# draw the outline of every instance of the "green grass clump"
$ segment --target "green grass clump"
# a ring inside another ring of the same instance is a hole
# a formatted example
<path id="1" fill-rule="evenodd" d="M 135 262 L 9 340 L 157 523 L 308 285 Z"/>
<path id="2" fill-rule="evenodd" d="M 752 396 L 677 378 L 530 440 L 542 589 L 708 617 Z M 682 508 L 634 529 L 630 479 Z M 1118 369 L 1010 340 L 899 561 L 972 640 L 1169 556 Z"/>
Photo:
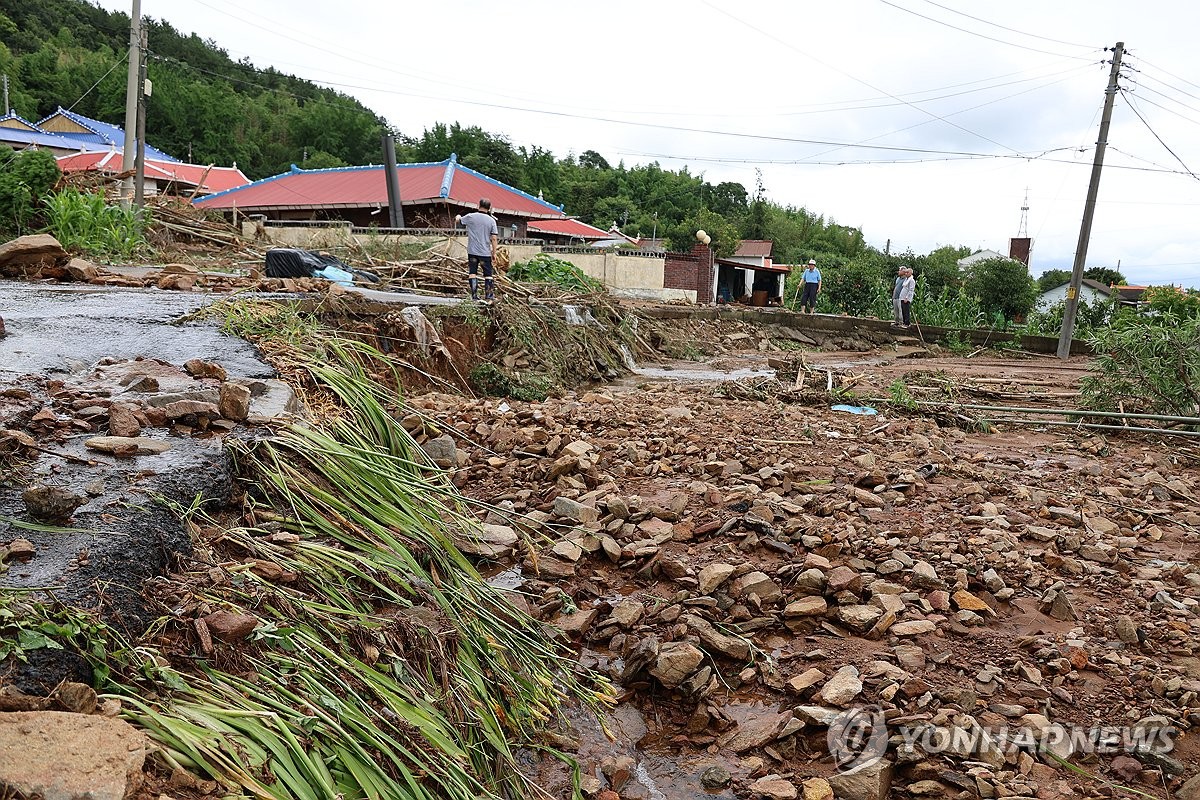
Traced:
<path id="1" fill-rule="evenodd" d="M 249 640 L 233 646 L 219 643 L 211 658 L 195 652 L 194 621 L 170 602 L 163 617 L 136 643 L 82 611 L 26 604 L 26 647 L 47 646 L 43 638 L 73 648 L 93 662 L 99 689 L 122 702 L 122 716 L 148 733 L 167 768 L 179 767 L 221 783 L 223 795 L 291 800 L 522 798 L 543 793 L 519 769 L 520 749 L 539 750 L 567 758 L 541 743 L 540 734 L 570 704 L 598 710 L 611 699 L 604 679 L 577 674 L 574 654 L 486 582 L 453 542 L 477 527 L 446 475 L 433 467 L 398 420 L 404 411 L 372 370 L 385 360 L 377 350 L 325 332 L 290 352 L 313 384 L 337 397 L 345 411 L 325 428 L 287 426 L 270 436 L 229 442 L 246 495 L 245 523 L 197 541 L 197 560 L 156 588 L 188 596 L 190 605 L 253 614 L 261 621 Z"/>

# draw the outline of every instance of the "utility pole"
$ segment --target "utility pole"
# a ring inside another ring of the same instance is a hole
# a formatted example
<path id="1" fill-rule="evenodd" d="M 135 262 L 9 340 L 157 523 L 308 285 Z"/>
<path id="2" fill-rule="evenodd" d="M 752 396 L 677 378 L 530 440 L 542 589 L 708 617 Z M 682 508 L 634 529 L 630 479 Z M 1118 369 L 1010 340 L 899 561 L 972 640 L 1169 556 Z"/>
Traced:
<path id="1" fill-rule="evenodd" d="M 1117 42 L 1112 50 L 1113 55 L 1093 165 L 1073 267 L 1071 282 L 1067 292 L 1067 299 L 1057 352 L 1058 357 L 1065 360 L 1069 358 L 1079 299 L 1079 293 L 1082 281 L 1107 140 L 1114 98 L 1119 88 L 1118 80 L 1123 52 L 1123 42 Z"/>
<path id="2" fill-rule="evenodd" d="M 7 115 L 11 110 L 9 103 L 9 79 L 6 73 L 3 76 L 3 115 Z"/>
<path id="3" fill-rule="evenodd" d="M 140 32 L 141 36 L 141 51 L 143 55 L 140 60 L 139 69 L 139 78 L 137 98 L 137 145 L 135 159 L 134 190 L 134 204 L 140 211 L 144 206 L 145 143 L 147 80 L 147 66 L 144 54 L 147 48 L 146 31 L 143 27 Z"/>
<path id="4" fill-rule="evenodd" d="M 142 0 L 132 0 L 132 4 L 126 96 L 126 110 L 124 132 L 124 141 L 122 147 L 122 172 L 128 172 L 134 168 L 136 148 L 133 141 L 136 134 L 138 98 L 142 90 L 139 84 L 141 58 L 140 9 Z M 131 175 L 123 180 L 120 193 L 123 205 L 128 206 L 134 193 L 133 179 Z"/>

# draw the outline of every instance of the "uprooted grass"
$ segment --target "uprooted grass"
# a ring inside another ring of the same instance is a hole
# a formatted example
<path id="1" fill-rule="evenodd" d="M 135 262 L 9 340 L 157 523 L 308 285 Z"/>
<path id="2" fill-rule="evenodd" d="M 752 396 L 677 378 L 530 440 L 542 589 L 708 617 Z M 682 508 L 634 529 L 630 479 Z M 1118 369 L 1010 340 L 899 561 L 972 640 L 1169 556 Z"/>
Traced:
<path id="1" fill-rule="evenodd" d="M 602 680 L 576 674 L 572 654 L 485 582 L 452 541 L 475 528 L 445 475 L 431 467 L 397 419 L 396 399 L 370 371 L 383 357 L 364 345 L 331 337 L 282 350 L 310 383 L 335 396 L 345 411 L 321 428 L 286 426 L 270 437 L 241 440 L 232 445 L 244 494 L 246 524 L 198 538 L 196 559 L 153 587 L 165 614 L 138 643 L 125 640 L 118 631 L 79 611 L 37 606 L 48 630 L 92 660 L 101 690 L 122 703 L 122 716 L 147 731 L 164 763 L 221 782 L 227 794 L 282 799 L 531 797 L 545 794 L 518 769 L 518 748 L 540 749 L 561 756 L 539 742 L 539 733 L 568 702 L 598 709 L 611 699 Z M 254 615 L 260 620 L 250 640 L 206 654 L 199 617 L 216 609 Z"/>
<path id="2" fill-rule="evenodd" d="M 610 379 L 629 372 L 636 356 L 652 353 L 653 349 L 639 332 L 639 326 L 646 324 L 645 320 L 631 313 L 624 313 L 601 294 L 589 295 L 582 303 L 563 306 L 531 302 L 503 302 L 494 307 L 497 324 L 497 369 L 509 378 L 514 386 L 542 385 L 551 387 L 572 388 L 589 382 Z M 515 369 L 504 365 L 505 358 L 526 366 Z"/>

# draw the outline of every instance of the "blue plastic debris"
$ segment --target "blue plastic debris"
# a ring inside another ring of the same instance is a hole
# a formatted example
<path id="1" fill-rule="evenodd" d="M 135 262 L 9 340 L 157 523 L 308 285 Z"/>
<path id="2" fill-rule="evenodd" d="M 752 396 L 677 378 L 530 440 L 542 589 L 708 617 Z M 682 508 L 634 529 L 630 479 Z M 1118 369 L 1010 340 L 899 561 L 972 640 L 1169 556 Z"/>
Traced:
<path id="1" fill-rule="evenodd" d="M 867 406 L 855 406 L 843 404 L 836 404 L 830 407 L 832 410 L 845 412 L 853 414 L 869 416 L 877 414 L 877 409 Z"/>

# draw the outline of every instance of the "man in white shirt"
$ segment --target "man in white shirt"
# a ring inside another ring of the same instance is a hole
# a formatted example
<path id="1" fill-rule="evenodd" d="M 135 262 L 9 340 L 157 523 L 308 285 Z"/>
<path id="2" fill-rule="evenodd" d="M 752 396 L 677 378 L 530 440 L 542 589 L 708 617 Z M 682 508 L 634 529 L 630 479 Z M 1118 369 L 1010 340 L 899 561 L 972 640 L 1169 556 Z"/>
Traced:
<path id="1" fill-rule="evenodd" d="M 902 328 L 907 328 L 911 326 L 911 305 L 915 294 L 916 284 L 911 267 L 904 267 L 904 279 L 900 289 L 899 299 L 902 315 Z"/>

